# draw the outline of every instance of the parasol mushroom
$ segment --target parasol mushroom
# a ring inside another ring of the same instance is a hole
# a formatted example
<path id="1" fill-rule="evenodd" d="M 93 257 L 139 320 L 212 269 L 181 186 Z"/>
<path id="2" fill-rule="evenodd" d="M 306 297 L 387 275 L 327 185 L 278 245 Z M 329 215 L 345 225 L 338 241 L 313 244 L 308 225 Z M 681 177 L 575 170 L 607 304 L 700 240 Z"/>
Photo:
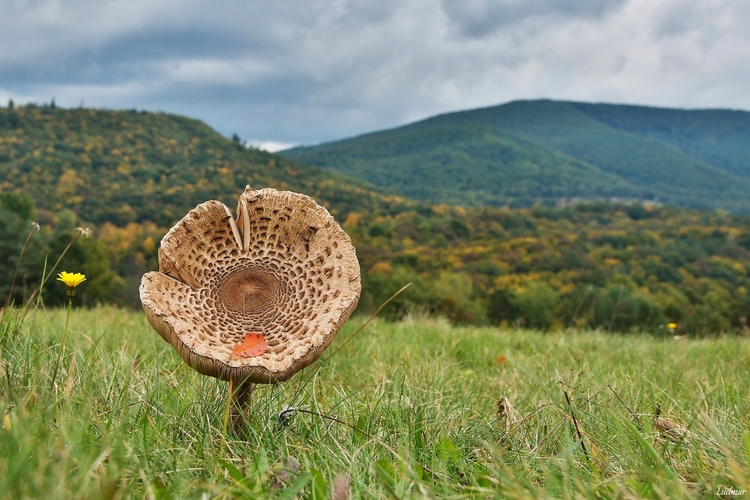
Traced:
<path id="1" fill-rule="evenodd" d="M 172 345 L 187 364 L 200 373 L 228 381 L 235 408 L 249 398 L 253 384 L 285 381 L 317 359 L 331 342 L 357 304 L 361 288 L 359 265 L 350 239 L 325 208 L 306 195 L 272 189 L 254 190 L 248 186 L 239 198 L 236 221 L 227 205 L 215 200 L 205 202 L 193 209 L 163 237 L 159 250 L 159 272 L 146 272 L 141 281 L 140 296 L 148 321 L 161 337 Z M 250 339 L 259 344 L 243 353 L 238 353 Z"/>

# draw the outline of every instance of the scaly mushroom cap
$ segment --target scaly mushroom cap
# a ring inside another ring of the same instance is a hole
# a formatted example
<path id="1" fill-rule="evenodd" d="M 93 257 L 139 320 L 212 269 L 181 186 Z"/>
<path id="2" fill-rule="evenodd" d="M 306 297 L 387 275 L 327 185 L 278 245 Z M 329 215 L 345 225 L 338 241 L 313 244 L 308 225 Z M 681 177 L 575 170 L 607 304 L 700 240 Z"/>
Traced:
<path id="1" fill-rule="evenodd" d="M 317 359 L 333 339 L 358 302 L 361 286 L 359 265 L 350 238 L 327 211 L 308 196 L 274 189 L 253 190 L 248 186 L 239 199 L 236 222 L 227 206 L 218 201 L 208 201 L 194 208 L 166 234 L 159 250 L 159 272 L 148 272 L 142 278 L 140 296 L 147 318 L 155 330 L 177 350 L 186 363 L 200 373 L 225 380 L 247 380 L 254 383 L 273 383 L 286 380 Z M 259 356 L 230 358 L 233 351 L 251 333 L 261 333 L 268 345 L 267 351 Z"/>

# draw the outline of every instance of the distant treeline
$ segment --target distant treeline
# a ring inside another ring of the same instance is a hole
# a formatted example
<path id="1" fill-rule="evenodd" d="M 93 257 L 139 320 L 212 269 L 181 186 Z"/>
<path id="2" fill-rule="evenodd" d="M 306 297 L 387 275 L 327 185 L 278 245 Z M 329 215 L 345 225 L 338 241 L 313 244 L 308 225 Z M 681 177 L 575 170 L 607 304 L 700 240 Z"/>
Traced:
<path id="1" fill-rule="evenodd" d="M 416 308 L 446 316 L 455 323 L 519 325 L 541 329 L 583 327 L 623 332 L 641 330 L 666 333 L 668 323 L 677 323 L 677 333 L 700 335 L 736 330 L 748 333 L 750 250 L 750 218 L 719 212 L 709 212 L 671 207 L 593 203 L 559 209 L 539 207 L 516 210 L 489 208 L 471 210 L 437 205 L 428 213 L 409 211 L 394 216 L 350 215 L 346 225 L 355 242 L 364 271 L 363 309 L 372 309 L 407 281 L 415 284 L 395 300 L 396 304 L 387 314 L 397 318 Z"/>
<path id="2" fill-rule="evenodd" d="M 445 316 L 454 323 L 512 325 L 542 329 L 559 328 L 595 328 L 617 332 L 644 331 L 672 334 L 666 324 L 677 323 L 676 334 L 706 335 L 732 331 L 747 332 L 750 309 L 750 219 L 721 212 L 704 212 L 678 208 L 600 203 L 578 205 L 562 209 L 536 208 L 515 210 L 494 208 L 472 209 L 444 206 L 410 208 L 394 204 L 401 207 L 385 213 L 350 212 L 340 220 L 355 244 L 363 273 L 363 291 L 358 312 L 370 313 L 405 283 L 414 282 L 380 314 L 393 320 L 418 312 Z M 60 269 L 87 274 L 88 282 L 78 290 L 81 303 L 88 305 L 104 302 L 139 308 L 137 288 L 142 273 L 157 267 L 157 246 L 166 229 L 151 223 L 132 222 L 120 227 L 107 223 L 97 226 L 91 238 L 79 238 L 62 261 Z M 13 297 L 18 304 L 40 283 L 45 260 L 53 262 L 75 234 L 73 228 L 80 223 L 73 212 L 63 210 L 31 238 L 21 266 Z M 35 215 L 30 197 L 5 192 L 0 195 L 0 293 L 6 298 L 19 252 Z M 64 304 L 64 286 L 51 281 L 44 295 L 45 304 Z"/>

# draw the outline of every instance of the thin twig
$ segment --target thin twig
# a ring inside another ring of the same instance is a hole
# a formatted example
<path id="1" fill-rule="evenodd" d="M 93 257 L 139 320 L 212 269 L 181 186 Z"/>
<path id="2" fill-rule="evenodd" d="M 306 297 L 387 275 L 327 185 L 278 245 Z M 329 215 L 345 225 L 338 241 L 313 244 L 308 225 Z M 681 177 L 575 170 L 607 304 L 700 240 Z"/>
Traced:
<path id="1" fill-rule="evenodd" d="M 605 384 L 584 401 L 583 404 L 589 403 L 599 394 L 606 389 L 610 390 L 621 405 L 627 409 L 631 416 L 640 426 L 640 421 L 639 417 L 622 399 L 616 391 L 612 388 L 610 384 Z M 510 429 L 509 434 L 512 435 L 525 423 L 533 417 L 540 413 L 542 409 L 550 407 L 555 407 L 560 403 L 548 403 L 538 407 L 517 423 Z M 536 452 L 565 420 L 569 420 L 567 415 L 557 423 L 542 439 L 532 450 L 532 453 Z M 584 446 L 582 436 L 574 415 L 573 420 L 582 443 L 582 447 Z M 570 401 L 566 392 L 566 397 L 570 408 Z"/>
<path id="2" fill-rule="evenodd" d="M 414 283 L 410 282 L 404 286 L 396 292 L 389 298 L 370 316 L 366 322 L 362 325 L 345 341 L 330 355 L 322 361 L 325 362 L 332 358 L 335 354 L 339 352 L 347 343 L 375 318 L 384 307 L 410 286 Z"/>
<path id="3" fill-rule="evenodd" d="M 24 253 L 28 243 L 33 233 L 40 230 L 40 226 L 35 222 L 31 222 L 31 229 L 28 234 L 23 245 L 21 250 L 17 261 L 15 270 L 11 284 L 8 296 L 6 300 L 5 306 L 6 310 L 9 307 L 13 292 L 17 276 Z"/>
<path id="4" fill-rule="evenodd" d="M 523 424 L 539 413 L 545 408 L 550 407 L 556 406 L 560 403 L 554 402 L 556 403 L 550 403 L 544 404 L 534 409 L 534 410 L 519 421 L 515 423 L 511 429 L 510 428 L 509 434 L 514 434 L 517 429 Z"/>
<path id="5" fill-rule="evenodd" d="M 606 389 L 610 390 L 621 405 L 630 413 L 631 417 L 635 419 L 636 423 L 640 424 L 639 415 L 634 412 L 622 399 L 616 391 L 609 384 L 605 384 L 591 395 L 590 397 L 584 400 L 582 404 L 590 403 L 596 396 Z M 554 402 L 556 403 L 548 403 L 541 405 L 528 414 L 522 419 L 514 424 L 514 426 L 510 429 L 509 434 L 513 434 L 525 423 L 534 417 L 545 408 L 557 406 L 560 403 Z"/>
<path id="6" fill-rule="evenodd" d="M 590 402 L 593 398 L 595 396 L 600 392 L 606 388 L 610 390 L 618 401 L 627 409 L 631 416 L 635 419 L 636 423 L 640 425 L 640 420 L 638 415 L 630 409 L 630 407 L 624 402 L 616 391 L 609 384 L 605 384 L 603 387 L 588 399 L 584 402 L 586 403 Z"/>
<path id="7" fill-rule="evenodd" d="M 563 390 L 566 400 L 568 404 L 568 408 L 578 436 L 581 444 L 581 447 L 586 457 L 589 462 L 591 461 L 588 451 L 585 444 L 584 437 L 581 430 L 577 420 L 575 414 L 570 398 L 566 390 Z"/>

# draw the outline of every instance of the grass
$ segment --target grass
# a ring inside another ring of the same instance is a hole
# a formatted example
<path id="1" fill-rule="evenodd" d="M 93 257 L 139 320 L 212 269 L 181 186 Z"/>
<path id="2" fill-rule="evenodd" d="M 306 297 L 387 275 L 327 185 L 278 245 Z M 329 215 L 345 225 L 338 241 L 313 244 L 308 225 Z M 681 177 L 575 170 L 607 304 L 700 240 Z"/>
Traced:
<path id="1" fill-rule="evenodd" d="M 696 340 L 584 332 L 559 333 L 454 327 L 441 320 L 419 319 L 392 324 L 375 320 L 336 356 L 312 366 L 286 384 L 259 387 L 253 397 L 251 419 L 239 434 L 222 433 L 228 385 L 193 372 L 149 326 L 142 314 L 111 308 L 74 310 L 55 388 L 49 389 L 65 318 L 65 310 L 34 311 L 25 320 L 6 312 L 0 326 L 0 415 L 0 498 L 347 498 L 458 498 L 669 498 L 714 496 L 719 488 L 747 489 L 750 484 L 749 379 L 750 340 L 739 336 Z M 330 353 L 363 321 L 357 317 L 345 326 Z M 508 419 L 498 414 L 497 401 L 505 397 Z"/>

